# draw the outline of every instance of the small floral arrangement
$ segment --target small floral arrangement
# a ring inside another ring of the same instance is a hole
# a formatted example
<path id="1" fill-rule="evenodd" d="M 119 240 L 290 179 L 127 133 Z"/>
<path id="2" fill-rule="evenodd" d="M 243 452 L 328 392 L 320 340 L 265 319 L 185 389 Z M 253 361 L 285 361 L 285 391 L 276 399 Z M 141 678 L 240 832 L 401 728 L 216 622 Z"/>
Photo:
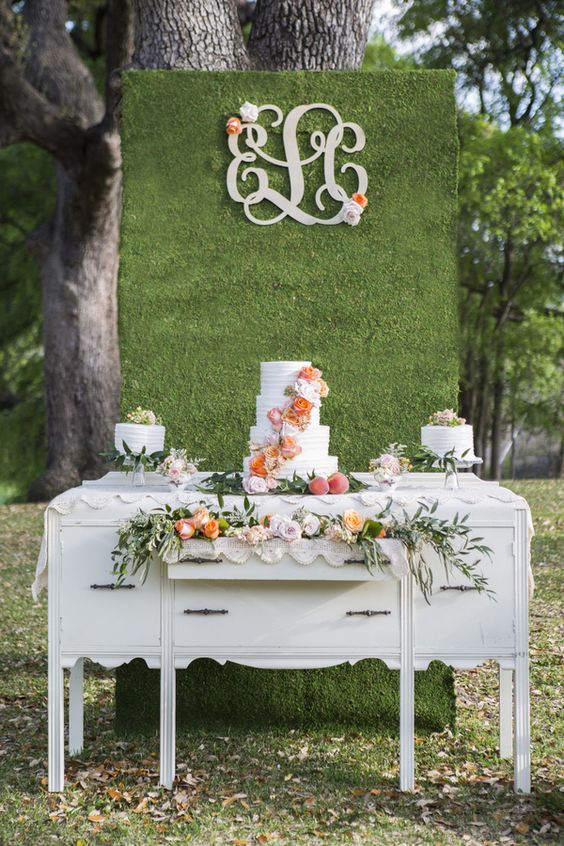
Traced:
<path id="1" fill-rule="evenodd" d="M 466 424 L 466 419 L 457 416 L 453 409 L 444 409 L 446 410 L 433 412 L 429 418 L 429 424 L 437 426 L 447 426 L 452 427 Z"/>
<path id="2" fill-rule="evenodd" d="M 170 452 L 161 462 L 156 468 L 156 472 L 168 478 L 169 482 L 177 486 L 183 484 L 193 475 L 197 472 L 198 466 L 203 459 L 199 458 L 188 458 L 186 449 L 173 449 Z"/>
<path id="3" fill-rule="evenodd" d="M 356 226 L 360 221 L 363 212 L 368 204 L 368 198 L 363 194 L 358 192 L 353 194 L 344 208 L 344 215 L 343 219 L 345 223 L 351 226 Z"/>
<path id="4" fill-rule="evenodd" d="M 260 444 L 250 442 L 251 459 L 249 465 L 249 476 L 243 483 L 246 492 L 250 494 L 267 492 L 277 487 L 276 479 L 286 460 L 294 459 L 301 454 L 302 449 L 299 443 L 299 434 L 307 429 L 311 424 L 312 409 L 320 407 L 322 398 L 326 397 L 329 392 L 328 385 L 322 377 L 322 371 L 312 366 L 306 366 L 301 369 L 294 384 L 287 387 L 285 391 L 288 401 L 284 406 L 271 408 L 267 413 L 271 428 L 264 443 Z M 259 483 L 256 478 L 264 480 Z"/>
<path id="5" fill-rule="evenodd" d="M 144 425 L 161 425 L 161 421 L 152 410 L 144 409 L 140 406 L 137 406 L 134 410 L 127 413 L 127 419 L 130 423 Z"/>
<path id="6" fill-rule="evenodd" d="M 113 571 L 118 577 L 117 584 L 122 583 L 128 573 L 141 573 L 141 581 L 145 580 L 152 559 L 156 556 L 163 558 L 179 555 L 185 542 L 196 539 L 212 542 L 222 537 L 234 538 L 255 547 L 277 538 L 289 543 L 300 540 L 313 541 L 318 538 L 345 543 L 360 550 L 364 563 L 371 573 L 374 568 L 383 569 L 389 562 L 382 540 L 390 539 L 400 541 L 404 547 L 409 568 L 427 601 L 432 593 L 433 577 L 425 556 L 429 550 L 436 554 L 447 572 L 456 571 L 469 578 L 477 590 L 492 593 L 487 587 L 487 580 L 479 571 L 480 556 L 491 558 L 491 551 L 479 537 L 473 538 L 465 516 L 455 515 L 451 522 L 434 517 L 438 502 L 431 506 L 421 504 L 413 515 L 391 513 L 391 502 L 382 510 L 371 516 L 362 515 L 352 508 L 339 515 L 319 515 L 301 508 L 289 515 L 273 514 L 257 517 L 256 506 L 244 498 L 243 508 L 235 507 L 230 511 L 211 510 L 201 502 L 173 510 L 170 505 L 152 512 L 141 511 L 120 527 L 117 544 L 112 553 Z"/>
<path id="7" fill-rule="evenodd" d="M 376 458 L 370 459 L 369 466 L 369 470 L 373 473 L 375 480 L 383 484 L 391 484 L 398 479 L 405 473 L 409 472 L 413 466 L 408 458 L 405 454 L 407 447 L 405 444 L 393 443 L 387 447 L 386 451 Z"/>

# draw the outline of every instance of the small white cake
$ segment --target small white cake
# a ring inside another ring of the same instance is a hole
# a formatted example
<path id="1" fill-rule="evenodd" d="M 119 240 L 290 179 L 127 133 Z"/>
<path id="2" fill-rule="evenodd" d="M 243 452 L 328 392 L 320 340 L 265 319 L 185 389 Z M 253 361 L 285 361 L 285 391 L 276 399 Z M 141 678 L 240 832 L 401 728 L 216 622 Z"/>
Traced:
<path id="1" fill-rule="evenodd" d="M 165 426 L 160 425 L 129 423 L 118 423 L 115 427 L 115 448 L 120 452 L 124 453 L 123 444 L 125 442 L 131 451 L 139 454 L 144 446 L 147 454 L 164 451 Z"/>
<path id="2" fill-rule="evenodd" d="M 429 424 L 421 427 L 421 444 L 429 449 L 440 457 L 454 449 L 454 456 L 460 459 L 467 460 L 474 458 L 473 426 L 466 424 L 450 426 L 433 425 Z"/>
<path id="3" fill-rule="evenodd" d="M 320 399 L 316 398 L 317 404 L 309 411 L 309 425 L 302 430 L 284 421 L 279 429 L 275 428 L 267 415 L 274 409 L 284 410 L 292 405 L 292 397 L 286 393 L 288 388 L 293 389 L 298 382 L 300 372 L 305 368 L 311 368 L 311 361 L 276 361 L 261 363 L 261 391 L 256 400 L 256 425 L 250 429 L 250 441 L 260 447 L 270 443 L 277 447 L 279 440 L 287 436 L 294 438 L 301 451 L 296 457 L 286 459 L 276 473 L 276 478 L 290 478 L 295 474 L 305 478 L 310 472 L 319 475 L 328 476 L 338 471 L 338 458 L 329 454 L 330 427 L 320 425 Z M 251 462 L 254 456 L 250 456 L 244 459 L 244 474 L 251 472 Z"/>

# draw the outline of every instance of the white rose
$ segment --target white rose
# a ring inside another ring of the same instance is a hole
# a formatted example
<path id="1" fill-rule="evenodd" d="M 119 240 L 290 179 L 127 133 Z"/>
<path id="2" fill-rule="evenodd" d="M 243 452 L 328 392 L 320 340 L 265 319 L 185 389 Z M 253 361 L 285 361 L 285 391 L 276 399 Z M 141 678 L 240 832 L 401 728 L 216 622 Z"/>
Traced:
<path id="1" fill-rule="evenodd" d="M 363 210 L 361 206 L 357 202 L 350 200 L 345 207 L 344 219 L 343 217 L 344 222 L 351 226 L 355 226 L 359 223 Z"/>
<path id="2" fill-rule="evenodd" d="M 273 515 L 270 521 L 270 528 L 274 536 L 278 537 L 286 541 L 293 541 L 301 538 L 301 528 L 298 522 L 286 516 L 277 515 Z"/>
<path id="3" fill-rule="evenodd" d="M 304 518 L 302 522 L 302 530 L 304 535 L 311 537 L 315 535 L 319 532 L 320 526 L 320 521 L 318 517 L 314 514 L 308 513 Z"/>
<path id="4" fill-rule="evenodd" d="M 242 121 L 246 123 L 254 123 L 258 119 L 259 111 L 257 106 L 247 101 L 241 106 L 239 111 L 240 115 Z"/>
<path id="5" fill-rule="evenodd" d="M 298 379 L 294 385 L 294 389 L 297 395 L 304 398 L 310 402 L 316 407 L 320 407 L 320 384 L 316 381 L 302 379 Z"/>
<path id="6" fill-rule="evenodd" d="M 268 490 L 267 482 L 265 478 L 257 476 L 249 475 L 244 478 L 242 483 L 246 493 L 251 495 L 256 494 L 266 493 Z"/>

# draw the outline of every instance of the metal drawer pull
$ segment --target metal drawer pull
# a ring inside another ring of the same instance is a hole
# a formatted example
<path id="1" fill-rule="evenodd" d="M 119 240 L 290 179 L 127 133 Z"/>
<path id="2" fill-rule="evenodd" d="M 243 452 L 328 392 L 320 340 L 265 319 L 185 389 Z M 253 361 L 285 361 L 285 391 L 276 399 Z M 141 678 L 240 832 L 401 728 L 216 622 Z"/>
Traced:
<path id="1" fill-rule="evenodd" d="M 188 614 L 212 615 L 217 614 L 223 615 L 228 614 L 228 609 L 211 609 L 205 608 L 203 609 L 185 609 L 183 613 Z"/>
<path id="2" fill-rule="evenodd" d="M 347 611 L 346 614 L 348 616 L 365 616 L 370 617 L 378 615 L 390 615 L 391 611 L 387 610 L 383 610 L 379 611 L 375 610 L 369 610 L 357 611 Z"/>
<path id="3" fill-rule="evenodd" d="M 365 564 L 365 559 L 360 559 L 350 558 L 344 560 L 345 565 L 346 564 Z M 382 564 L 385 566 L 389 566 L 391 562 L 387 561 L 383 561 Z"/>
<path id="4" fill-rule="evenodd" d="M 441 591 L 454 590 L 462 592 L 471 591 L 475 591 L 479 589 L 475 586 L 463 585 L 451 586 L 449 585 L 443 585 L 440 589 Z"/>
<path id="5" fill-rule="evenodd" d="M 220 557 L 213 559 L 206 558 L 200 557 L 191 557 L 186 559 L 186 563 L 196 563 L 200 564 L 211 563 L 222 563 L 223 559 Z"/>
<path id="6" fill-rule="evenodd" d="M 90 585 L 90 589 L 95 589 L 93 590 L 101 589 L 108 590 L 131 589 L 135 588 L 137 586 L 134 584 L 117 584 L 111 583 L 109 584 L 94 584 Z"/>

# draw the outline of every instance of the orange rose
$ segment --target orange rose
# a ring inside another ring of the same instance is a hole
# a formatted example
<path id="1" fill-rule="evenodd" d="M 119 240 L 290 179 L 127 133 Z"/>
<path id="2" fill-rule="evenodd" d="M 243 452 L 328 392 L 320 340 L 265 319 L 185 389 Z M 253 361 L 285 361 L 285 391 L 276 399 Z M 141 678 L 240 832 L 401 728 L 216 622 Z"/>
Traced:
<path id="1" fill-rule="evenodd" d="M 309 414 L 313 408 L 313 404 L 303 397 L 299 396 L 294 399 L 293 406 L 294 410 L 296 411 L 298 415 L 303 414 Z"/>
<path id="2" fill-rule="evenodd" d="M 368 200 L 364 194 L 358 193 L 354 193 L 352 196 L 352 200 L 362 207 L 364 209 L 368 205 Z"/>
<path id="3" fill-rule="evenodd" d="M 236 117 L 231 117 L 226 123 L 225 131 L 229 135 L 237 135 L 242 133 L 242 127 L 240 119 Z"/>
<path id="4" fill-rule="evenodd" d="M 327 384 L 323 379 L 320 378 L 317 380 L 320 387 L 320 397 L 323 398 L 327 397 L 329 392 L 329 388 Z"/>
<path id="5" fill-rule="evenodd" d="M 316 368 L 309 366 L 307 366 L 302 368 L 298 375 L 298 379 L 315 380 L 319 380 L 322 374 L 322 372 Z"/>
<path id="6" fill-rule="evenodd" d="M 379 538 L 385 538 L 386 536 L 386 532 L 384 528 L 382 528 L 380 532 L 377 536 Z"/>
<path id="7" fill-rule="evenodd" d="M 203 532 L 205 537 L 211 540 L 215 540 L 219 536 L 220 530 L 219 521 L 216 519 L 211 519 L 206 522 L 203 527 Z"/>
<path id="8" fill-rule="evenodd" d="M 343 523 L 347 529 L 354 533 L 358 533 L 362 530 L 365 520 L 365 518 L 353 510 L 346 510 L 343 515 Z"/>
<path id="9" fill-rule="evenodd" d="M 265 465 L 265 458 L 262 452 L 250 459 L 249 467 L 250 473 L 253 475 L 265 477 L 267 476 L 267 471 Z"/>
<path id="10" fill-rule="evenodd" d="M 272 446 L 265 447 L 263 451 L 263 456 L 264 454 L 265 459 L 277 459 L 281 456 L 281 451 L 278 446 L 270 445 Z"/>

